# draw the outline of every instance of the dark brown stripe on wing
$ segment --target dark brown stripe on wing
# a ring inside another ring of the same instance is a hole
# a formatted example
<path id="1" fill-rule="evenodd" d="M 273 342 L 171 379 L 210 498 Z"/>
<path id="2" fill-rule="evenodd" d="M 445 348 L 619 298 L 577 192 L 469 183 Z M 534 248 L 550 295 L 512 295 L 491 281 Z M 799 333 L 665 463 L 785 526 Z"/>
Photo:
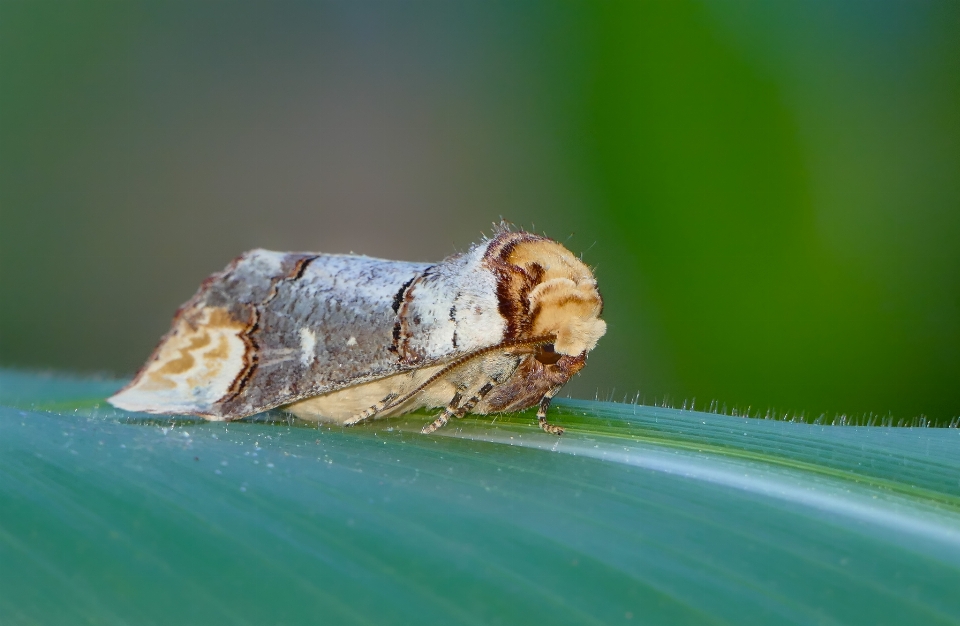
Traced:
<path id="1" fill-rule="evenodd" d="M 502 232 L 491 241 L 484 256 L 484 261 L 497 280 L 498 309 L 507 326 L 504 339 L 516 340 L 528 335 L 531 330 L 531 319 L 528 295 L 530 291 L 540 280 L 544 272 L 543 267 L 535 263 L 526 269 L 507 261 L 518 244 L 533 241 L 543 241 L 543 237 L 521 231 L 522 232 Z"/>
<path id="2" fill-rule="evenodd" d="M 393 344 L 389 350 L 396 353 L 401 362 L 407 364 L 414 364 L 421 359 L 422 355 L 411 353 L 408 346 L 410 334 L 409 325 L 407 318 L 409 306 L 414 297 L 414 292 L 418 284 L 430 275 L 435 266 L 431 266 L 407 282 L 398 294 L 399 298 L 394 299 L 396 318 L 393 331 Z M 415 316 L 414 322 L 418 324 L 420 319 Z"/>
<path id="3" fill-rule="evenodd" d="M 256 336 L 263 311 L 270 302 L 277 297 L 280 288 L 283 284 L 295 282 L 303 276 L 310 263 L 316 259 L 319 255 L 289 255 L 297 258 L 290 270 L 286 274 L 274 278 L 267 296 L 258 304 L 250 306 L 250 317 L 246 323 L 246 327 L 240 336 L 245 345 L 244 360 L 244 366 L 232 382 L 226 394 L 215 403 L 223 409 L 229 403 L 235 399 L 244 391 L 255 374 L 259 363 L 259 357 L 260 347 L 257 341 Z M 223 412 L 229 415 L 229 409 Z"/>
<path id="4" fill-rule="evenodd" d="M 392 337 L 393 341 L 388 350 L 395 353 L 399 353 L 399 345 L 401 340 L 402 330 L 401 319 L 399 313 L 401 305 L 404 303 L 407 290 L 420 275 L 418 274 L 411 278 L 402 285 L 395 295 L 392 304 L 392 308 L 396 317 L 392 333 Z"/>

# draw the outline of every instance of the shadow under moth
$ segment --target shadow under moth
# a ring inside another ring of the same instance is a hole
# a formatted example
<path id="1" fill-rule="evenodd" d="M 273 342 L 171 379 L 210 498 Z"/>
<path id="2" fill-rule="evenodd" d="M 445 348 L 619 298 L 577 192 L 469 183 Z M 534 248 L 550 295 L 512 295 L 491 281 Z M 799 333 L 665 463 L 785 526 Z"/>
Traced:
<path id="1" fill-rule="evenodd" d="M 210 420 L 236 420 L 279 406 L 303 419 L 347 425 L 424 408 L 444 408 L 435 421 L 422 429 L 431 434 L 455 416 L 517 411 L 539 404 L 537 416 L 542 430 L 560 435 L 563 428 L 547 423 L 546 414 L 552 396 L 585 365 L 587 355 L 605 332 L 601 297 L 591 270 L 562 245 L 543 236 L 500 228 L 494 236 L 436 264 L 391 261 L 352 255 L 271 252 L 259 249 L 247 252 L 204 281 L 196 294 L 176 312 L 171 328 L 130 384 L 108 400 L 119 409 L 164 414 L 194 414 Z"/>

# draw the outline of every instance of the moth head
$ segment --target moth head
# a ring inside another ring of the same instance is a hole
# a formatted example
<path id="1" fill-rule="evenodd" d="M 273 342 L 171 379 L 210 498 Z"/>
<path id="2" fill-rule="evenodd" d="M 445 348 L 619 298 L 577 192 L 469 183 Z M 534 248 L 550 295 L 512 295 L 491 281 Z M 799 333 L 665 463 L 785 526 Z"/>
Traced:
<path id="1" fill-rule="evenodd" d="M 591 351 L 606 331 L 606 324 L 600 317 L 603 305 L 593 273 L 583 262 L 560 244 L 551 240 L 527 235 L 527 239 L 520 241 L 513 246 L 506 261 L 522 270 L 529 279 L 525 287 L 526 320 L 529 336 L 554 336 L 553 349 L 563 355 L 575 356 Z"/>

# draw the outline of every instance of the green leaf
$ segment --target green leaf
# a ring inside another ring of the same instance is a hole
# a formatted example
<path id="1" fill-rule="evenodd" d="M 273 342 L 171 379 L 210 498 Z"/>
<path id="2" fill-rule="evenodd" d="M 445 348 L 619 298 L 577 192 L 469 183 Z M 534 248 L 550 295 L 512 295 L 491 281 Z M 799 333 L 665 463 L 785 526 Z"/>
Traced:
<path id="1" fill-rule="evenodd" d="M 561 439 L 537 431 L 533 414 L 461 420 L 428 437 L 417 432 L 429 415 L 415 415 L 347 429 L 310 426 L 275 411 L 252 421 L 227 424 L 122 413 L 101 401 L 121 383 L 0 371 L 0 623 L 263 624 L 324 623 L 395 624 L 630 624 L 960 624 L 960 429 L 818 426 L 613 403 L 558 400 L 550 418 L 568 429 Z"/>

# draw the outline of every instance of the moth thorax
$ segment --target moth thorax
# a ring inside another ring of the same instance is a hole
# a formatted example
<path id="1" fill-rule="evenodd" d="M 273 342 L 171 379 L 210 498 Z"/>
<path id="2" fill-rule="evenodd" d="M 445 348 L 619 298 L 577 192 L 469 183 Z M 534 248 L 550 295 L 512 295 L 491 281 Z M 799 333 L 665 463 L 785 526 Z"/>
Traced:
<path id="1" fill-rule="evenodd" d="M 531 321 L 530 330 L 532 336 L 550 335 L 555 337 L 554 350 L 561 354 L 575 356 L 593 349 L 598 341 L 606 332 L 606 323 L 598 317 L 602 310 L 602 300 L 592 273 L 586 265 L 560 244 L 549 240 L 539 240 L 519 243 L 510 254 L 509 262 L 529 270 L 538 266 L 539 281 L 527 292 L 528 312 Z"/>

